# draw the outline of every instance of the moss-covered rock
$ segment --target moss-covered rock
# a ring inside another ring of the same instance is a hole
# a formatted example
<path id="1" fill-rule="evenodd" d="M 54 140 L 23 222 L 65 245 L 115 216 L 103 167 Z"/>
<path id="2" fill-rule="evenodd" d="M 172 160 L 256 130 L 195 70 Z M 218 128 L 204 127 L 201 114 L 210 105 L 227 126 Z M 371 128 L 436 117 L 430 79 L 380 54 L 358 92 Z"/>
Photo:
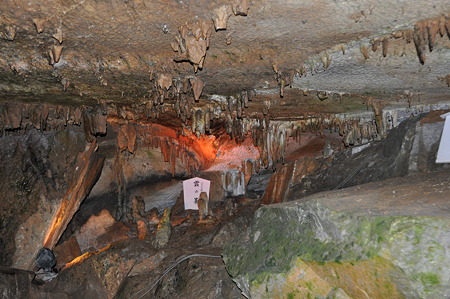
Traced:
<path id="1" fill-rule="evenodd" d="M 318 196 L 305 202 L 293 202 L 261 207 L 257 212 L 249 230 L 226 246 L 223 255 L 228 270 L 245 296 L 259 298 L 332 298 L 336 289 L 340 289 L 352 298 L 443 298 L 450 295 L 450 269 L 450 248 L 450 217 L 431 217 L 429 211 L 415 216 L 392 209 L 391 213 L 380 209 L 374 214 L 369 207 L 380 202 L 361 200 L 361 204 L 341 207 L 335 202 L 336 198 Z"/>

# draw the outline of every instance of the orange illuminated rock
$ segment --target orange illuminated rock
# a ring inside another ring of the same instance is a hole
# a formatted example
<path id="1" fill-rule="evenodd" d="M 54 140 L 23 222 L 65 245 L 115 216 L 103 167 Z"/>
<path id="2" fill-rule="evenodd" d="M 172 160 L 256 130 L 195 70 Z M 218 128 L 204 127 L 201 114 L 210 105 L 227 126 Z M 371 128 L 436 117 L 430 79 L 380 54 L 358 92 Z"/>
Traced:
<path id="1" fill-rule="evenodd" d="M 119 130 L 117 139 L 117 143 L 120 150 L 121 151 L 127 150 L 131 153 L 135 152 L 137 148 L 137 144 L 136 140 L 137 136 L 136 128 L 134 123 L 129 123 L 126 125 L 122 125 Z"/>
<path id="2" fill-rule="evenodd" d="M 272 176 L 270 180 L 261 202 L 263 204 L 269 204 L 285 202 L 288 198 L 288 194 L 294 168 L 294 163 L 290 163 L 285 165 Z"/>
<path id="3" fill-rule="evenodd" d="M 138 220 L 137 222 L 138 236 L 139 240 L 144 240 L 146 237 L 148 233 L 147 224 L 142 220 Z"/>
<path id="4" fill-rule="evenodd" d="M 85 151 L 79 154 L 77 161 L 77 165 L 74 180 L 68 189 L 59 207 L 58 211 L 55 215 L 49 228 L 43 246 L 52 249 L 57 243 L 62 234 L 75 213 L 78 209 L 82 202 L 90 191 L 100 175 L 105 158 L 96 153 L 97 147 L 96 141 L 87 146 Z"/>

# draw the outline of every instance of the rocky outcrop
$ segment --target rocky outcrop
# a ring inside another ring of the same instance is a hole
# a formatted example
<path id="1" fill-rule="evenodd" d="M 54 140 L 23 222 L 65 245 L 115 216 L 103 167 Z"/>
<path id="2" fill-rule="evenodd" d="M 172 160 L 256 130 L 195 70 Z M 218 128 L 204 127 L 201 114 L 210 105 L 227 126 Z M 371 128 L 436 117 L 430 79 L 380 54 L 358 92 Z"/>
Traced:
<path id="1" fill-rule="evenodd" d="M 444 164 L 435 164 L 436 155 L 444 122 L 438 117 L 446 111 L 438 110 L 406 119 L 390 131 L 387 137 L 381 141 L 349 149 L 337 154 L 332 158 L 327 158 L 315 162 L 316 171 L 301 171 L 297 173 L 291 183 L 290 198 L 295 199 L 321 191 L 346 187 L 403 176 L 417 172 L 434 170 L 448 166 Z M 302 163 L 297 160 L 298 167 L 306 167 L 310 160 L 306 160 Z"/>
<path id="2" fill-rule="evenodd" d="M 450 295 L 450 272 L 447 266 L 450 262 L 449 242 L 450 236 L 448 229 L 450 224 L 449 203 L 446 199 L 450 197 L 449 170 L 429 174 L 425 173 L 403 178 L 317 194 L 298 201 L 261 207 L 256 213 L 250 228 L 225 247 L 223 257 L 229 272 L 245 296 L 256 298 L 305 298 L 309 296 L 326 296 L 333 299 L 338 292 L 342 298 L 404 298 L 443 298 Z"/>
<path id="3" fill-rule="evenodd" d="M 83 133 L 70 132 L 66 131 L 42 133 L 35 130 L 31 130 L 23 136 L 7 136 L 1 139 L 0 154 L 1 159 L 0 172 L 2 176 L 0 183 L 0 259 L 2 265 L 19 267 L 25 269 L 29 267 L 38 251 L 42 246 L 47 229 L 59 202 L 67 188 L 75 169 L 76 158 L 78 153 L 84 151 L 85 142 Z"/>
<path id="4" fill-rule="evenodd" d="M 46 237 L 43 243 L 44 247 L 53 249 L 75 214 L 83 201 L 89 193 L 101 174 L 105 158 L 97 153 L 97 145 L 95 141 L 86 146 L 86 150 L 78 154 L 75 167 L 75 171 L 73 179 L 69 185 L 68 189 L 58 205 L 58 210 L 54 213 L 52 221 L 50 225 L 47 229 Z"/>

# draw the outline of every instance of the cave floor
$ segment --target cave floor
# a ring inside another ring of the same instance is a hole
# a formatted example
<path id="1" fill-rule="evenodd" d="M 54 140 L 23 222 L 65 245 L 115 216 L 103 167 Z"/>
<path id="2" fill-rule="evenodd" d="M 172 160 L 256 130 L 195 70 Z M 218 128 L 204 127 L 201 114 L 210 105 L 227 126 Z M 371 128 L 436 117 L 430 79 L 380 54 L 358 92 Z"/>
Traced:
<path id="1" fill-rule="evenodd" d="M 144 240 L 133 239 L 123 240 L 113 244 L 106 250 L 94 254 L 79 264 L 61 271 L 56 279 L 41 286 L 29 285 L 29 295 L 34 293 L 38 296 L 58 295 L 62 298 L 75 298 L 81 295 L 98 297 L 103 296 L 119 298 L 166 298 L 172 296 L 181 296 L 185 298 L 238 298 L 242 296 L 228 274 L 220 256 L 224 245 L 247 229 L 259 204 L 254 201 L 233 201 L 230 212 L 224 204 L 216 207 L 216 219 L 199 223 L 195 213 L 183 223 L 173 227 L 169 243 L 158 250 L 151 245 L 155 234 L 151 234 Z M 450 168 L 443 168 L 438 171 L 419 173 L 413 175 L 360 185 L 343 189 L 318 193 L 298 200 L 303 201 L 318 199 L 332 209 L 342 212 L 350 212 L 356 215 L 409 216 L 431 216 L 450 217 Z M 166 271 L 182 258 L 194 254 L 212 255 L 216 257 L 204 257 L 194 256 L 179 263 L 172 270 Z M 0 276 L 23 275 L 19 271 L 14 274 L 5 274 L 1 272 Z M 4 279 L 15 284 L 21 280 Z M 226 211 L 221 214 L 218 209 Z"/>

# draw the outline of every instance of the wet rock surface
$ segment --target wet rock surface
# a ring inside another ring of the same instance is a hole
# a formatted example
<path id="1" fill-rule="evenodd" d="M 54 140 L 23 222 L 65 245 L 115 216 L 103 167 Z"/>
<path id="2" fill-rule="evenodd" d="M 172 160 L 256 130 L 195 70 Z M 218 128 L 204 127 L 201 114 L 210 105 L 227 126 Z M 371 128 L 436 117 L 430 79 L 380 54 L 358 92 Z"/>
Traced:
<path id="1" fill-rule="evenodd" d="M 254 297 L 291 296 L 301 298 L 305 296 L 327 296 L 335 288 L 342 288 L 350 298 L 359 298 L 363 292 L 370 297 L 381 298 L 385 296 L 415 298 L 440 298 L 448 296 L 450 291 L 447 282 L 450 274 L 446 265 L 450 259 L 447 248 L 449 239 L 450 209 L 448 200 L 450 193 L 449 169 L 436 172 L 429 172 L 401 178 L 312 195 L 301 200 L 262 207 L 257 211 L 249 229 L 226 246 L 223 254 L 227 268 L 245 295 Z M 386 272 L 390 283 L 378 281 L 380 272 Z M 349 282 L 347 277 L 356 275 L 357 279 Z"/>

